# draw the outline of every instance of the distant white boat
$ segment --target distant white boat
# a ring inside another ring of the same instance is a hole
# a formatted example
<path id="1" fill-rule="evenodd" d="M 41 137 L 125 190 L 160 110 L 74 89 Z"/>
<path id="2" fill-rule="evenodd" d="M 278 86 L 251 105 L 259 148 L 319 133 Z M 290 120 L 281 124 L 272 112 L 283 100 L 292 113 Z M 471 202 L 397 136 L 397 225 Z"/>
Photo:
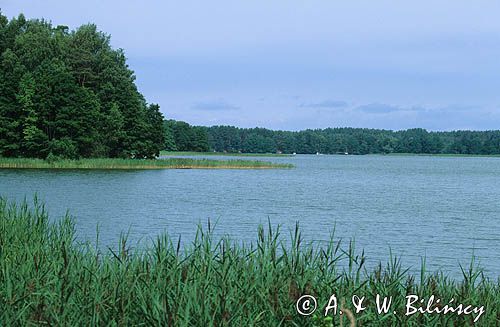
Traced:
<path id="1" fill-rule="evenodd" d="M 296 152 L 293 152 L 293 155 L 296 155 Z"/>
<path id="2" fill-rule="evenodd" d="M 320 155 L 319 151 L 318 153 L 317 151 L 316 155 Z"/>

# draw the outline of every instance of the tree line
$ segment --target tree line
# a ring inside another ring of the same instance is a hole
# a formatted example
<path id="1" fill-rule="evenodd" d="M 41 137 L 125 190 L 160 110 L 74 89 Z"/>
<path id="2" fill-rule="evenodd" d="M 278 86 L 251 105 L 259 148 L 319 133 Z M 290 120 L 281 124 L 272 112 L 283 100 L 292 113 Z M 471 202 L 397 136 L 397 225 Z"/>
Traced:
<path id="1" fill-rule="evenodd" d="M 124 51 L 111 48 L 109 36 L 101 32 L 92 24 L 84 25 L 71 32 L 67 26 L 53 26 L 45 20 L 27 20 L 22 14 L 10 21 L 0 13 L 0 156 L 9 157 L 71 158 L 86 157 L 124 157 L 147 158 L 155 157 L 164 146 L 163 116 L 157 104 L 147 104 L 144 98 L 137 90 L 134 73 L 128 68 Z"/>
<path id="2" fill-rule="evenodd" d="M 257 153 L 295 153 L 312 154 L 316 153 L 333 154 L 363 154 L 404 153 L 427 154 L 470 154 L 485 155 L 500 154 L 500 131 L 462 131 L 440 132 L 429 131 L 419 128 L 397 131 L 361 128 L 341 128 L 309 129 L 301 131 L 291 131 L 271 130 L 263 128 L 240 128 L 232 126 L 214 126 L 210 127 L 192 126 L 184 122 L 170 120 L 165 122 L 165 130 L 167 142 L 165 149 L 173 151 L 203 151 Z"/>

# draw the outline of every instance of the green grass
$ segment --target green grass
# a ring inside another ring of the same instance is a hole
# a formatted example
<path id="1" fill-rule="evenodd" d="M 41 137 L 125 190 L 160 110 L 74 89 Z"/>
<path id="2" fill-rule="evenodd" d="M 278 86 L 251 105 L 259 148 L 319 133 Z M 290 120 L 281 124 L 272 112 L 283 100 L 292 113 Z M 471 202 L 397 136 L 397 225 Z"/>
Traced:
<path id="1" fill-rule="evenodd" d="M 215 160 L 184 158 L 174 158 L 151 160 L 127 159 L 91 159 L 69 160 L 60 160 L 52 162 L 40 159 L 20 158 L 0 158 L 0 169 L 255 169 L 278 168 L 292 168 L 292 164 L 280 164 L 263 161 L 237 160 Z"/>
<path id="2" fill-rule="evenodd" d="M 342 251 L 343 245 L 333 237 L 329 243 L 321 247 L 304 243 L 297 226 L 285 243 L 279 229 L 259 228 L 254 244 L 243 245 L 228 238 L 215 239 L 211 230 L 198 229 L 196 237 L 184 247 L 168 235 L 160 235 L 149 249 L 132 250 L 123 236 L 116 248 L 101 252 L 99 245 L 75 243 L 75 228 L 72 220 L 67 217 L 51 223 L 43 207 L 37 203 L 33 205 L 22 204 L 15 206 L 0 198 L 0 321 L 2 325 L 26 326 L 30 325 L 75 326 L 133 326 L 137 325 L 160 326 L 340 326 L 340 316 L 323 317 L 320 312 L 332 293 L 336 293 L 341 303 L 345 299 L 344 312 L 353 311 L 350 299 L 353 294 L 366 297 L 366 310 L 354 315 L 358 326 L 459 326 L 472 325 L 473 317 L 451 313 L 446 315 L 403 315 L 404 298 L 408 293 L 427 298 L 432 294 L 448 302 L 452 297 L 458 303 L 486 306 L 486 311 L 476 325 L 481 326 L 497 326 L 500 315 L 500 284 L 487 279 L 472 263 L 470 269 L 463 269 L 463 279 L 456 281 L 441 273 L 427 274 L 423 263 L 420 276 L 413 276 L 402 268 L 399 260 L 392 258 L 371 272 L 366 269 L 364 255 L 355 253 L 353 242 Z M 299 316 L 295 310 L 295 302 L 302 294 L 312 294 L 317 298 L 320 309 L 310 317 Z M 399 314 L 376 314 L 374 300 L 375 294 L 393 297 L 393 307 Z M 347 318 L 342 321 L 347 326 Z"/>
<path id="3" fill-rule="evenodd" d="M 183 151 L 161 151 L 160 154 L 162 156 L 212 156 L 210 155 L 219 156 L 225 156 L 248 157 L 290 157 L 293 155 L 289 154 L 265 153 L 238 153 L 216 152 L 205 152 Z"/>

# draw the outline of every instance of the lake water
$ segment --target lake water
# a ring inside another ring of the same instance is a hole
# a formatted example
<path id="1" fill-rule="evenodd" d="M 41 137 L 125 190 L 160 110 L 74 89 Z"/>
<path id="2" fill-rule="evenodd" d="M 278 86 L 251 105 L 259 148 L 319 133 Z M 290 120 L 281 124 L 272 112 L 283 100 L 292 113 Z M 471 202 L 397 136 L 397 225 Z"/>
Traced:
<path id="1" fill-rule="evenodd" d="M 336 226 L 336 237 L 347 241 L 354 237 L 358 249 L 364 248 L 370 263 L 387 262 L 389 250 L 401 257 L 404 265 L 418 268 L 421 257 L 426 256 L 428 268 L 441 269 L 454 276 L 459 276 L 459 262 L 467 266 L 473 254 L 478 257 L 487 274 L 496 278 L 500 273 L 500 158 L 469 157 L 381 156 L 329 156 L 299 155 L 292 157 L 258 158 L 262 160 L 292 163 L 297 167 L 289 170 L 174 170 L 110 171 L 0 170 L 0 195 L 12 200 L 22 200 L 26 195 L 30 200 L 36 192 L 44 202 L 52 218 L 60 217 L 68 210 L 76 219 L 79 238 L 93 240 L 99 223 L 101 243 L 115 246 L 120 232 L 130 230 L 129 239 L 134 242 L 147 242 L 163 231 L 175 236 L 182 235 L 183 240 L 192 240 L 198 223 L 206 224 L 208 218 L 217 222 L 216 231 L 220 234 L 228 234 L 236 240 L 255 241 L 259 224 L 267 224 L 268 217 L 273 225 L 282 224 L 285 237 L 298 220 L 306 241 L 319 241 L 328 239 L 330 233 Z"/>

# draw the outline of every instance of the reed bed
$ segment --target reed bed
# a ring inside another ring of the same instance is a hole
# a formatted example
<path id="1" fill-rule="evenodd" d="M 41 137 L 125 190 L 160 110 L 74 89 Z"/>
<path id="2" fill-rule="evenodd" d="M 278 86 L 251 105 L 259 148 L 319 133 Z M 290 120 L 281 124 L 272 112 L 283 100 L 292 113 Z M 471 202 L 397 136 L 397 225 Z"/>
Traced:
<path id="1" fill-rule="evenodd" d="M 433 315 L 376 314 L 374 302 L 375 293 L 393 297 L 395 310 L 402 311 L 405 295 L 413 294 L 428 298 L 431 294 L 444 299 L 454 298 L 460 302 L 486 306 L 486 312 L 475 325 L 482 326 L 498 326 L 500 303 L 499 282 L 490 281 L 473 265 L 463 271 L 463 279 L 457 282 L 441 273 L 427 274 L 423 263 L 420 276 L 411 276 L 401 265 L 399 260 L 392 258 L 373 271 L 366 271 L 364 253 L 356 254 L 352 242 L 344 248 L 333 236 L 329 244 L 319 247 L 304 243 L 298 227 L 285 239 L 278 228 L 259 227 L 254 244 L 243 245 L 228 238 L 215 238 L 209 224 L 208 230 L 199 229 L 192 243 L 181 246 L 181 242 L 166 235 L 160 235 L 149 249 L 135 250 L 129 247 L 124 236 L 115 249 L 100 250 L 100 246 L 75 242 L 75 223 L 68 217 L 55 221 L 50 220 L 43 206 L 36 201 L 33 205 L 25 203 L 15 205 L 0 198 L 0 324 L 19 326 L 35 325 L 94 326 L 108 325 L 131 326 L 141 325 L 158 326 L 349 326 L 348 319 L 338 315 L 325 317 L 318 311 L 310 316 L 299 316 L 294 305 L 302 294 L 312 294 L 318 299 L 318 305 L 323 306 L 332 293 L 336 293 L 348 313 L 353 313 L 357 326 L 464 326 L 473 324 L 473 317 L 453 314 Z M 367 297 L 366 310 L 357 315 L 349 301 L 353 294 Z"/>
<path id="2" fill-rule="evenodd" d="M 280 168 L 293 168 L 292 164 L 281 164 L 263 161 L 239 160 L 217 160 L 203 159 L 181 158 L 174 158 L 150 160 L 132 159 L 112 159 L 108 158 L 100 159 L 58 160 L 54 161 L 49 161 L 40 159 L 22 158 L 0 158 L 0 169 L 92 169 L 257 169 Z"/>
<path id="3" fill-rule="evenodd" d="M 221 152 L 206 152 L 184 151 L 161 151 L 160 154 L 162 156 L 224 156 L 247 157 L 291 157 L 291 154 L 269 153 L 243 153 Z"/>

